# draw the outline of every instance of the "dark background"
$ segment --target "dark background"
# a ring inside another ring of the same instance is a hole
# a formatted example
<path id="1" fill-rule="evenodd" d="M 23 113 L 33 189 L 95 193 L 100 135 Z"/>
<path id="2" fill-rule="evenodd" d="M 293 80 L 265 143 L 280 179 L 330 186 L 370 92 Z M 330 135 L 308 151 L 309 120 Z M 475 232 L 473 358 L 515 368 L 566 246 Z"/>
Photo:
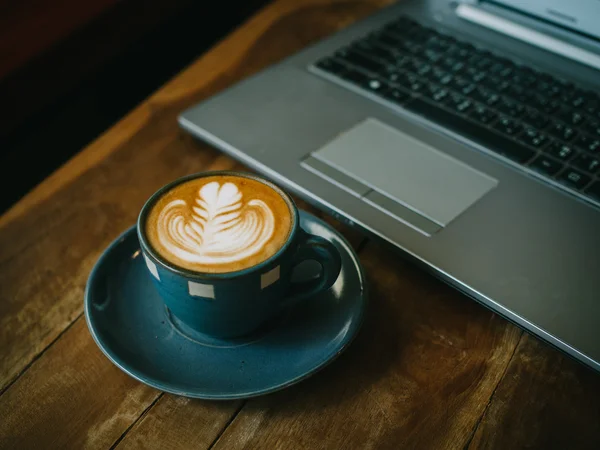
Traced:
<path id="1" fill-rule="evenodd" d="M 0 166 L 2 181 L 0 200 L 0 214 L 87 144 L 117 121 L 150 94 L 266 4 L 267 0 L 249 0 L 234 2 L 172 0 L 0 0 Z"/>

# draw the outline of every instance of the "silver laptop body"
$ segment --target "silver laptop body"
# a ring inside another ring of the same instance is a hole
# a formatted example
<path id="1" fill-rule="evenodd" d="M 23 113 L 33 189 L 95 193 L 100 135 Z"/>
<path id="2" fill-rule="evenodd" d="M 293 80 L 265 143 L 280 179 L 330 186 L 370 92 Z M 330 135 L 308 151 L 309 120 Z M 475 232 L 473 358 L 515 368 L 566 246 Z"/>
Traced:
<path id="1" fill-rule="evenodd" d="M 465 42 L 475 43 L 518 64 L 522 63 L 592 91 L 600 91 L 600 40 L 546 18 L 495 3 L 405 0 L 383 10 L 261 72 L 183 113 L 178 120 L 181 127 L 346 223 L 398 249 L 416 263 L 479 302 L 596 370 L 600 370 L 600 210 L 597 204 L 528 168 L 492 151 L 463 134 L 318 69 L 314 63 L 403 15 Z M 568 22 L 569 16 L 548 8 L 544 11 Z M 568 2 L 570 9 L 583 1 Z"/>

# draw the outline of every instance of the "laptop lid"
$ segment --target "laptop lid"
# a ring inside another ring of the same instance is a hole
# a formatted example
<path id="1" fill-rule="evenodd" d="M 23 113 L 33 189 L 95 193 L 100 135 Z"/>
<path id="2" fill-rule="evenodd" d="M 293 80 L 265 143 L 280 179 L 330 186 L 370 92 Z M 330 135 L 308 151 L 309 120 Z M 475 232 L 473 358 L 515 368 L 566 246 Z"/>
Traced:
<path id="1" fill-rule="evenodd" d="M 600 41 L 600 27 L 598 23 L 600 16 L 600 0 L 497 0 L 491 1 L 483 0 L 481 3 L 495 4 L 499 6 L 504 6 L 567 29 Z"/>
<path id="2" fill-rule="evenodd" d="M 461 0 L 455 11 L 459 17 L 503 34 L 596 69 L 600 71 L 600 27 L 594 27 L 594 19 L 600 17 L 600 0 Z"/>

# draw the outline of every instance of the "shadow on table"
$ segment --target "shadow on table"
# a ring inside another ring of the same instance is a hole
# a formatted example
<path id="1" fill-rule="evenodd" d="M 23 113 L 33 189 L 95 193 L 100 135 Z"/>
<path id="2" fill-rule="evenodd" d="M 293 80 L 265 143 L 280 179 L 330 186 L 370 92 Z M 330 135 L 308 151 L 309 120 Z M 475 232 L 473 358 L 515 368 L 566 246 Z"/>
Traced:
<path id="1" fill-rule="evenodd" d="M 360 254 L 369 282 L 370 300 L 365 321 L 356 339 L 338 359 L 310 378 L 288 389 L 250 402 L 244 409 L 249 411 L 275 408 L 277 414 L 296 414 L 300 411 L 352 408 L 378 409 L 384 417 L 423 417 L 434 410 L 442 417 L 450 404 L 462 409 L 488 382 L 492 383 L 499 366 L 507 362 L 501 355 L 510 355 L 520 336 L 520 331 L 506 321 L 402 259 L 389 249 L 383 249 L 370 242 Z"/>
<path id="2" fill-rule="evenodd" d="M 294 404 L 293 398 L 309 396 L 314 400 L 309 407 L 318 409 L 340 401 L 350 401 L 353 396 L 360 395 L 398 363 L 402 355 L 402 344 L 406 339 L 405 332 L 398 325 L 397 318 L 389 298 L 386 301 L 386 293 L 375 283 L 370 283 L 370 298 L 363 324 L 354 340 L 342 354 L 314 375 L 298 384 L 287 389 L 264 397 L 257 402 L 250 402 L 245 408 L 264 408 L 264 402 Z"/>

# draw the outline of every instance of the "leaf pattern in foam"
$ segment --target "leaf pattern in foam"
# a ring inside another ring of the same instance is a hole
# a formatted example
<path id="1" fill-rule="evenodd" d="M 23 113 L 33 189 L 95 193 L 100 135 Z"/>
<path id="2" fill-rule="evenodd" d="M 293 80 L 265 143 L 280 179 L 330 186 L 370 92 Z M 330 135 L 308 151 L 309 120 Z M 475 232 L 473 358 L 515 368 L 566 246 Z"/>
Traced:
<path id="1" fill-rule="evenodd" d="M 242 193 L 234 183 L 227 182 L 222 185 L 215 181 L 207 184 L 200 189 L 194 205 L 189 206 L 184 200 L 173 200 L 160 213 L 158 223 L 158 237 L 163 246 L 176 257 L 190 263 L 209 264 L 224 264 L 242 260 L 259 252 L 270 239 L 274 231 L 274 214 L 263 200 L 253 199 L 244 204 Z"/>

